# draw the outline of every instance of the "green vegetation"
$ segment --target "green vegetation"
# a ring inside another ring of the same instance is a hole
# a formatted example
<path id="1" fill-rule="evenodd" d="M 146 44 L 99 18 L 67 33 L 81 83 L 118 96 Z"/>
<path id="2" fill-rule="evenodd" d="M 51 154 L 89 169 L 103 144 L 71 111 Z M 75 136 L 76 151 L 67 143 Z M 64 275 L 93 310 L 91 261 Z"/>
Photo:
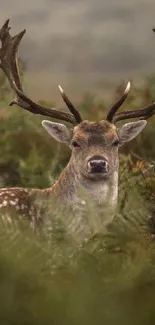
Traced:
<path id="1" fill-rule="evenodd" d="M 154 298 L 155 294 L 155 273 L 154 210 L 155 183 L 154 164 L 155 150 L 154 141 L 155 135 L 154 118 L 152 118 L 143 133 L 135 140 L 122 149 L 120 159 L 120 181 L 119 202 L 115 220 L 109 227 L 106 233 L 93 237 L 87 237 L 80 242 L 82 229 L 73 234 L 68 232 L 68 224 L 72 217 L 68 218 L 66 214 L 51 203 L 49 208 L 51 219 L 54 218 L 54 222 L 50 224 L 49 219 L 42 234 L 38 236 L 32 235 L 26 222 L 21 229 L 17 223 L 11 224 L 2 218 L 0 225 L 0 325 L 86 325 L 103 324 L 107 325 L 154 324 L 155 320 Z M 17 107 L 8 107 L 7 103 L 11 97 L 8 87 L 3 76 L 0 76 L 0 114 L 1 118 L 0 129 L 0 187 L 16 186 L 44 188 L 51 185 L 69 159 L 69 150 L 61 144 L 56 143 L 45 132 L 41 126 L 41 117 L 35 116 Z M 155 97 L 155 75 L 145 79 L 141 88 L 134 88 L 124 107 L 130 106 L 134 109 L 152 102 Z M 105 110 L 105 104 L 99 104 L 96 99 L 87 94 L 82 101 L 80 109 L 84 117 L 92 120 L 101 119 Z M 89 211 L 78 211 L 79 214 L 87 213 L 88 223 L 97 218 L 97 211 L 91 205 Z"/>

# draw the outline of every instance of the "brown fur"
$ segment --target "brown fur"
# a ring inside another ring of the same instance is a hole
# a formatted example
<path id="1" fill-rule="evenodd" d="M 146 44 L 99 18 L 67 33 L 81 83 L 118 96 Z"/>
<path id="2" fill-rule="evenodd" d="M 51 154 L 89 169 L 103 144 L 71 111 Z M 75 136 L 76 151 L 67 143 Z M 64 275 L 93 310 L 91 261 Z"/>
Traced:
<path id="1" fill-rule="evenodd" d="M 58 199 L 64 205 L 71 205 L 74 209 L 77 205 L 82 204 L 85 196 L 92 201 L 93 201 L 102 206 L 102 215 L 99 223 L 104 225 L 112 220 L 117 201 L 118 181 L 118 167 L 119 163 L 118 152 L 118 145 L 113 144 L 119 137 L 116 126 L 104 120 L 99 122 L 95 122 L 83 121 L 72 130 L 68 130 L 64 125 L 47 121 L 49 127 L 48 132 L 58 140 L 68 144 L 72 151 L 71 157 L 69 162 L 54 185 L 50 188 L 42 190 L 36 189 L 23 189 L 19 188 L 1 189 L 0 192 L 0 207 L 2 212 L 15 211 L 20 215 L 28 218 L 33 225 L 34 230 L 43 216 L 42 210 L 39 209 L 40 198 L 44 200 L 52 198 Z M 88 167 L 88 161 L 92 158 L 97 156 L 108 161 L 108 169 L 107 173 L 91 173 Z M 129 137 L 134 136 L 134 126 L 131 124 L 131 132 L 127 126 L 127 132 L 121 129 L 121 135 L 123 139 Z M 136 133 L 137 136 L 138 129 L 144 127 L 143 122 L 138 122 L 139 124 L 135 125 Z M 77 141 L 79 145 L 75 147 L 73 145 L 73 141 Z M 103 213 L 108 209 L 110 210 L 110 215 Z"/>

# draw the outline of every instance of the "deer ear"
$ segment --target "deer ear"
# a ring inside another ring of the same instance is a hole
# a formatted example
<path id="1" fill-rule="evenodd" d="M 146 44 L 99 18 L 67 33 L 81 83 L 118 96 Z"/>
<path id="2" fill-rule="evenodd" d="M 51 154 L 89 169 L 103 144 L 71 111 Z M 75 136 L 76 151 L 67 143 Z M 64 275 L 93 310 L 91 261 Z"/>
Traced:
<path id="1" fill-rule="evenodd" d="M 118 131 L 119 140 L 121 145 L 122 145 L 127 142 L 131 141 L 133 139 L 143 130 L 147 123 L 147 121 L 145 120 L 138 120 L 140 121 L 132 122 L 128 123 L 123 125 Z"/>
<path id="2" fill-rule="evenodd" d="M 42 125 L 49 134 L 55 139 L 60 142 L 65 143 L 69 145 L 70 141 L 72 137 L 72 130 L 67 128 L 64 124 L 57 123 L 46 120 L 44 120 L 43 122 L 42 120 Z"/>

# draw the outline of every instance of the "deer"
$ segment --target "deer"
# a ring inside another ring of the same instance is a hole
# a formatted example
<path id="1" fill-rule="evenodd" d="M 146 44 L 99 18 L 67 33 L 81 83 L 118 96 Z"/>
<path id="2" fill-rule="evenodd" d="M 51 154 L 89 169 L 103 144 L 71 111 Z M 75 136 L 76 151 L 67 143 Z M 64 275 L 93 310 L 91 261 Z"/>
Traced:
<path id="1" fill-rule="evenodd" d="M 34 225 L 39 219 L 36 206 L 34 202 L 38 195 L 43 199 L 55 200 L 64 206 L 68 206 L 75 207 L 85 203 L 84 197 L 87 196 L 91 202 L 96 202 L 102 211 L 106 207 L 110 207 L 110 213 L 108 217 L 102 214 L 101 226 L 105 226 L 112 222 L 114 217 L 118 198 L 119 151 L 119 148 L 136 137 L 145 128 L 147 121 L 155 112 L 155 102 L 137 110 L 129 110 L 118 112 L 118 110 L 122 105 L 126 99 L 129 93 L 131 85 L 129 80 L 126 87 L 122 94 L 110 109 L 105 117 L 100 121 L 93 121 L 83 120 L 80 114 L 64 91 L 61 86 L 58 86 L 63 100 L 69 110 L 69 113 L 52 108 L 46 108 L 35 102 L 26 95 L 23 90 L 20 77 L 17 54 L 20 43 L 26 31 L 25 29 L 13 37 L 10 33 L 9 20 L 7 20 L 0 30 L 1 49 L 0 50 L 0 67 L 6 76 L 15 97 L 9 104 L 10 106 L 15 105 L 34 114 L 39 114 L 45 117 L 49 117 L 60 121 L 43 120 L 42 125 L 47 132 L 57 141 L 66 145 L 70 148 L 71 152 L 70 160 L 52 187 L 44 189 L 20 188 L 0 188 L 0 211 L 16 211 L 20 216 L 25 217 Z M 118 128 L 117 122 L 130 119 L 138 119 L 124 124 Z M 69 123 L 71 126 L 66 126 L 65 122 Z"/>

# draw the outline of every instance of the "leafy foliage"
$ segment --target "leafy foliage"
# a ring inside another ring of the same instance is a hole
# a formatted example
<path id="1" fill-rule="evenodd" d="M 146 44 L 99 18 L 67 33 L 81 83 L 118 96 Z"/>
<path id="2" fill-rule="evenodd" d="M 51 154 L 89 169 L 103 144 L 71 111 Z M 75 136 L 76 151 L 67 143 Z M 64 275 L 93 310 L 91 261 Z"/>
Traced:
<path id="1" fill-rule="evenodd" d="M 50 202 L 45 227 L 40 235 L 33 235 L 26 221 L 22 227 L 19 222 L 10 223 L 9 217 L 1 217 L 0 222 L 0 324 L 4 325 L 67 324 L 77 325 L 96 324 L 116 325 L 127 324 L 153 324 L 155 320 L 154 301 L 155 283 L 154 200 L 155 191 L 154 160 L 155 152 L 153 140 L 155 136 L 154 119 L 152 119 L 145 130 L 137 139 L 122 150 L 120 162 L 120 181 L 119 202 L 116 217 L 105 233 L 93 236 L 93 228 L 97 219 L 97 210 L 90 204 L 89 211 L 78 211 L 76 216 L 82 218 L 84 213 L 92 230 L 92 234 L 82 233 L 82 227 L 76 228 L 74 233 L 69 232 L 69 224 L 72 218 L 71 212 L 63 211 L 61 207 L 55 207 L 54 202 Z M 49 187 L 70 158 L 68 149 L 54 142 L 44 131 L 41 127 L 41 118 L 32 115 L 15 107 L 7 107 L 7 95 L 0 93 L 2 99 L 0 109 L 1 120 L 0 127 L 0 186 Z M 134 108 L 152 101 L 154 94 L 154 76 L 144 79 L 143 87 L 134 89 L 126 105 L 130 104 Z M 81 104 L 81 110 L 84 117 L 88 118 L 91 113 L 91 120 L 100 119 L 105 109 L 105 104 L 99 104 L 95 98 L 87 94 Z M 4 81 L 0 79 L 0 88 L 3 89 Z"/>

